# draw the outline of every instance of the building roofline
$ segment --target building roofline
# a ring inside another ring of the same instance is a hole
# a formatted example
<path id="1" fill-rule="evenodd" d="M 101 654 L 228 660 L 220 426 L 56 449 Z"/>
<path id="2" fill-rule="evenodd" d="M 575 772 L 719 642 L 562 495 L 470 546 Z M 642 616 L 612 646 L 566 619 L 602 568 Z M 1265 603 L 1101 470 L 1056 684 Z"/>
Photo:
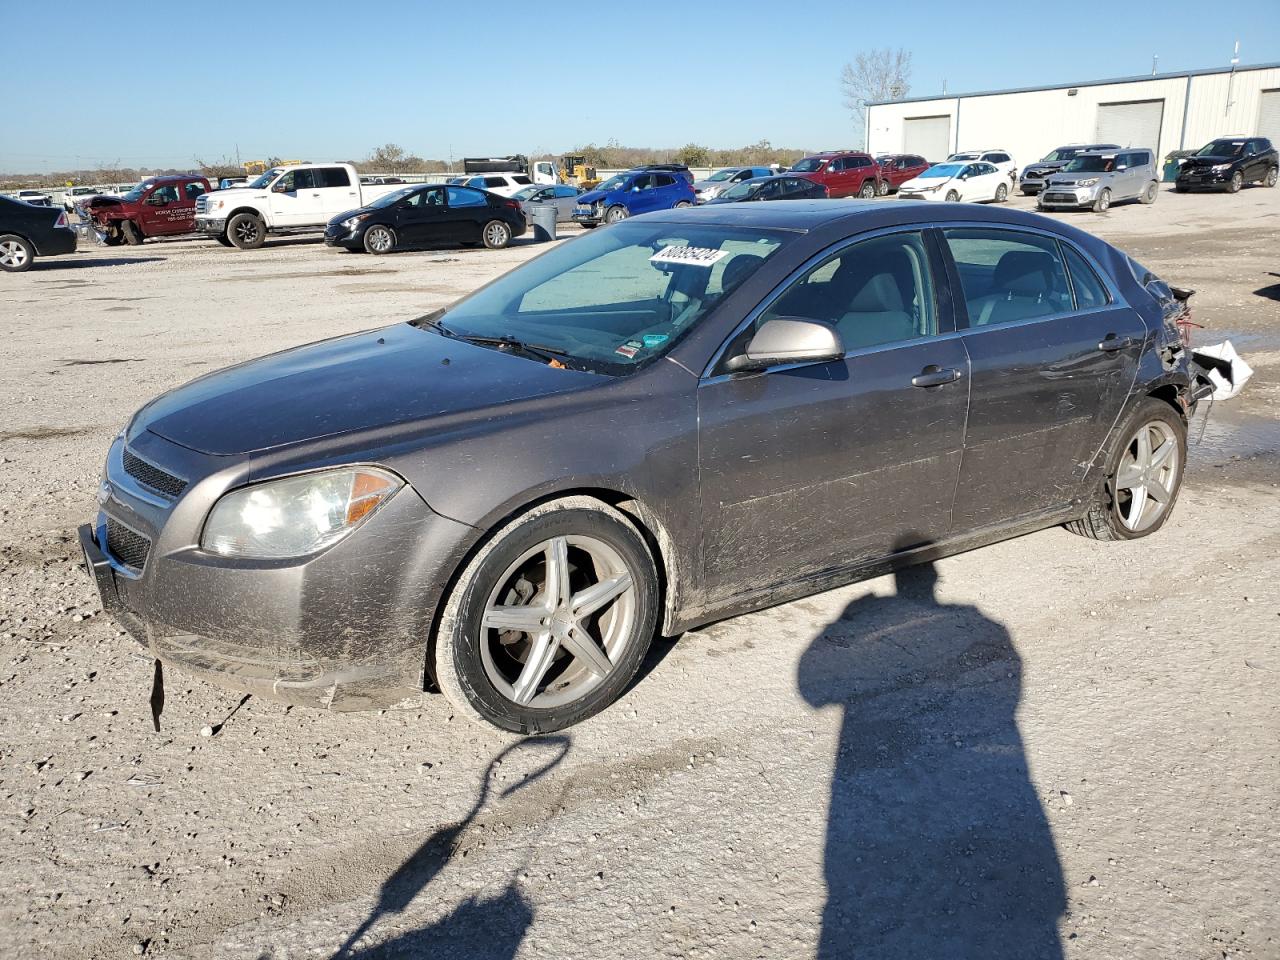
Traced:
<path id="1" fill-rule="evenodd" d="M 1157 80 L 1179 79 L 1200 76 L 1246 72 L 1280 68 L 1280 61 L 1229 68 L 1209 68 L 1078 82 L 1043 85 L 950 94 L 910 97 L 894 100 L 868 101 L 867 107 L 886 105 L 975 98 L 980 97 L 1129 83 Z"/>

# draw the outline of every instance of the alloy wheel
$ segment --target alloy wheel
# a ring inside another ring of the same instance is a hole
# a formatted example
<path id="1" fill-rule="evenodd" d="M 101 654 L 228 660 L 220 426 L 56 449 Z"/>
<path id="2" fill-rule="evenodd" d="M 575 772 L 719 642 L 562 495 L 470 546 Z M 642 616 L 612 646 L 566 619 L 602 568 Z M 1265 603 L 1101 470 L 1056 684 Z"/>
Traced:
<path id="1" fill-rule="evenodd" d="M 1123 526 L 1131 532 L 1140 532 L 1157 523 L 1168 509 L 1176 491 L 1180 455 L 1178 439 L 1171 428 L 1162 421 L 1152 420 L 1141 426 L 1123 454 L 1115 478 L 1116 511 Z"/>
<path id="2" fill-rule="evenodd" d="M 258 227 L 254 221 L 246 218 L 242 220 L 235 225 L 235 239 L 243 243 L 253 243 L 258 239 L 259 233 Z"/>
<path id="3" fill-rule="evenodd" d="M 486 245 L 492 248 L 499 248 L 504 246 L 509 238 L 509 234 L 507 229 L 504 224 L 494 221 L 487 225 L 484 232 L 484 238 Z"/>
<path id="4" fill-rule="evenodd" d="M 26 248 L 16 240 L 8 240 L 0 243 L 0 266 L 13 270 L 17 270 L 26 264 L 28 256 Z"/>
<path id="5" fill-rule="evenodd" d="M 522 707 L 553 708 L 579 700 L 604 682 L 634 639 L 638 602 L 635 579 L 619 552 L 595 536 L 557 536 L 528 550 L 506 569 L 486 603 L 481 620 L 480 655 L 487 678 L 501 695 Z"/>
<path id="6" fill-rule="evenodd" d="M 393 246 L 393 239 L 389 230 L 382 226 L 375 226 L 366 233 L 366 242 L 370 250 L 375 253 L 385 253 L 391 250 Z"/>

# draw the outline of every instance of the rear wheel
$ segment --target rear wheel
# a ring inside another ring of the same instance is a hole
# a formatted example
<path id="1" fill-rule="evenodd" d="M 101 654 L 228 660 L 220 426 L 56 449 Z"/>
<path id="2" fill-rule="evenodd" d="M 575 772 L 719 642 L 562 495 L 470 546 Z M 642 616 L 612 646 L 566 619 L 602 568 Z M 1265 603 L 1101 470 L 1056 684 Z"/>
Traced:
<path id="1" fill-rule="evenodd" d="M 364 248 L 368 253 L 378 255 L 389 253 L 395 249 L 396 243 L 396 237 L 391 228 L 383 225 L 375 225 L 367 229 L 364 236 Z"/>
<path id="2" fill-rule="evenodd" d="M 858 195 L 862 199 L 871 199 L 875 197 L 877 192 L 876 182 L 868 180 L 863 182 Z"/>
<path id="3" fill-rule="evenodd" d="M 1111 204 L 1111 192 L 1109 188 L 1104 188 L 1093 203 L 1092 211 L 1100 213 L 1107 211 Z"/>
<path id="4" fill-rule="evenodd" d="M 1233 173 L 1230 181 L 1228 185 L 1228 191 L 1233 194 L 1238 193 L 1241 189 L 1243 185 L 1243 176 L 1242 172 L 1237 170 Z"/>
<path id="5" fill-rule="evenodd" d="M 1179 493 L 1185 460 L 1187 431 L 1185 421 L 1167 402 L 1147 396 L 1139 403 L 1114 436 L 1116 441 L 1109 454 L 1103 478 L 1094 493 L 1087 513 L 1080 519 L 1066 524 L 1069 531 L 1098 540 L 1132 540 L 1154 533 L 1167 521 Z"/>
<path id="6" fill-rule="evenodd" d="M 604 709 L 626 689 L 645 655 L 656 627 L 659 604 L 656 564 L 641 534 L 623 514 L 600 501 L 578 495 L 542 504 L 498 530 L 462 572 L 442 614 L 435 650 L 435 675 L 443 694 L 472 719 L 518 733 L 533 734 L 563 729 Z"/>
<path id="7" fill-rule="evenodd" d="M 960 198 L 959 192 L 953 189 L 948 191 L 944 199 L 948 202 L 958 202 Z"/>
<path id="8" fill-rule="evenodd" d="M 501 249 L 506 247 L 510 242 L 512 235 L 510 227 L 502 221 L 494 220 L 486 224 L 482 232 L 482 239 L 485 246 L 491 249 Z"/>
<path id="9" fill-rule="evenodd" d="M 1002 183 L 997 187 L 994 198 L 995 202 L 1004 202 L 1007 200 L 1008 192 L 1008 187 Z"/>
<path id="10" fill-rule="evenodd" d="M 1280 171 L 1278 171 L 1277 167 L 1271 167 L 1264 178 L 1263 185 L 1267 187 L 1275 187 L 1280 176 Z"/>
<path id="11" fill-rule="evenodd" d="M 121 225 L 121 229 L 125 242 L 129 245 L 135 246 L 140 245 L 144 242 L 144 238 L 141 232 L 132 221 L 124 221 Z"/>
<path id="12" fill-rule="evenodd" d="M 1151 181 L 1141 195 L 1140 199 L 1143 204 L 1149 205 L 1154 203 L 1158 196 L 1158 186 L 1156 182 Z"/>
<path id="13" fill-rule="evenodd" d="M 16 235 L 0 235 L 0 270 L 7 272 L 21 272 L 29 270 L 36 256 L 33 246 L 25 239 Z"/>

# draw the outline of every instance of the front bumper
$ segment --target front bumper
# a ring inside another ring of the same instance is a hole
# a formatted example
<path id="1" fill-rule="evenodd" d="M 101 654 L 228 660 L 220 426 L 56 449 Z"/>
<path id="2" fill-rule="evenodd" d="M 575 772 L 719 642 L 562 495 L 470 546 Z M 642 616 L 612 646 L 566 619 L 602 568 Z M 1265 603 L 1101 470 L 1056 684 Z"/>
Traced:
<path id="1" fill-rule="evenodd" d="M 944 201 L 947 193 L 946 189 L 929 191 L 909 191 L 899 187 L 897 195 L 898 199 L 907 200 Z"/>
<path id="2" fill-rule="evenodd" d="M 1018 182 L 1018 187 L 1024 195 L 1035 195 L 1044 190 L 1046 182 L 1044 178 L 1040 177 L 1030 177 L 1024 176 Z"/>
<path id="3" fill-rule="evenodd" d="M 328 246 L 336 246 L 351 250 L 363 249 L 363 234 L 360 230 L 350 231 L 340 225 L 328 225 L 324 234 L 324 243 Z"/>
<path id="4" fill-rule="evenodd" d="M 194 228 L 195 232 L 213 236 L 221 235 L 225 232 L 226 222 L 226 218 L 204 217 L 196 217 L 194 223 Z"/>
<path id="5" fill-rule="evenodd" d="M 176 499 L 157 494 L 124 471 L 124 440 L 117 439 L 110 451 L 96 522 L 79 528 L 81 546 L 104 609 L 158 660 L 226 688 L 299 705 L 342 711 L 377 708 L 423 692 L 430 628 L 446 582 L 476 531 L 434 513 L 408 485 L 350 535 L 317 555 L 283 561 L 237 560 L 201 551 L 199 540 L 204 518 L 219 495 L 243 482 L 247 461 L 201 476 L 199 460 L 213 461 L 144 431 L 130 440 L 129 452 L 173 475 L 191 479 Z"/>
<path id="6" fill-rule="evenodd" d="M 1187 190 L 1213 190 L 1225 188 L 1230 184 L 1234 172 L 1229 170 L 1220 172 L 1198 172 L 1192 173 L 1180 172 L 1175 181 L 1175 187 Z"/>
<path id="7" fill-rule="evenodd" d="M 1051 184 L 1047 184 L 1039 197 L 1039 204 L 1046 208 L 1060 208 L 1067 209 L 1091 206 L 1095 201 L 1102 186 L 1097 185 L 1086 187 L 1062 186 Z"/>

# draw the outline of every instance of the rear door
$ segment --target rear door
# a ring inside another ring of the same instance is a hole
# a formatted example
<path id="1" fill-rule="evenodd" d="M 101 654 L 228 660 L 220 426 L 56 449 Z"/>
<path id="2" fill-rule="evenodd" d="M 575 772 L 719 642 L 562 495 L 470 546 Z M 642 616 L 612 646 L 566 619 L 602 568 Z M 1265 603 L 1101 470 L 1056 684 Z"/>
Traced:
<path id="1" fill-rule="evenodd" d="M 986 226 L 948 228 L 941 231 L 951 262 L 961 336 L 971 364 L 970 401 L 965 449 L 955 507 L 957 533 L 1060 510 L 1075 497 L 1133 385 L 1146 330 L 1141 320 L 1101 278 L 1105 275 L 1075 248 L 1046 233 Z"/>
<path id="2" fill-rule="evenodd" d="M 959 472 L 968 394 L 967 362 L 962 342 L 948 334 L 952 320 L 946 292 L 934 280 L 943 273 L 929 238 L 920 230 L 897 231 L 841 243 L 812 259 L 751 313 L 724 350 L 721 360 L 739 354 L 754 332 L 773 317 L 803 317 L 833 323 L 841 333 L 847 354 L 828 363 L 778 366 L 751 374 L 725 374 L 716 366 L 699 386 L 700 462 L 705 586 L 712 600 L 814 575 L 944 537 L 950 529 L 952 501 Z"/>
<path id="3" fill-rule="evenodd" d="M 450 185 L 445 190 L 446 198 L 445 225 L 442 231 L 442 238 L 452 242 L 472 242 L 480 239 L 483 226 L 491 219 L 488 195 L 484 192 L 463 186 Z"/>
<path id="4" fill-rule="evenodd" d="M 353 183 L 347 168 L 337 165 L 317 168 L 313 171 L 313 192 L 318 195 L 320 213 L 324 223 L 338 214 L 359 206 L 361 198 L 357 184 Z"/>

